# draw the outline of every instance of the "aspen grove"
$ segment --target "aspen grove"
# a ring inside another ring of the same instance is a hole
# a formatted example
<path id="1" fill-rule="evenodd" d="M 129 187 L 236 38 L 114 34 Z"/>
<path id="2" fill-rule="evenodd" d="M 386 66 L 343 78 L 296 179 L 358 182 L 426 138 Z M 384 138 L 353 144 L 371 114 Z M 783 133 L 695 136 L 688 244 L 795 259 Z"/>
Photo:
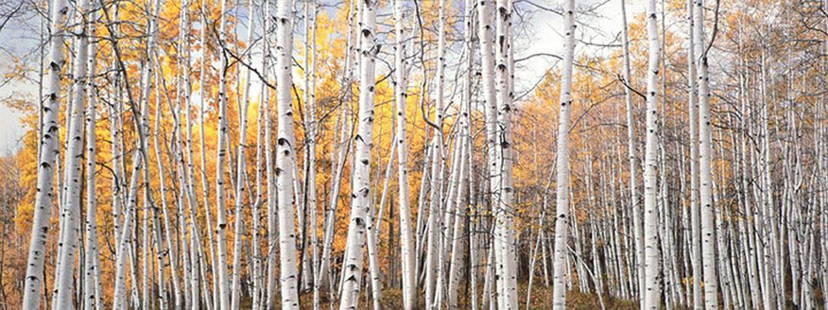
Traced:
<path id="1" fill-rule="evenodd" d="M 0 133 L 15 140 L 0 157 L 0 309 L 161 309 L 255 310 L 286 309 L 828 309 L 828 0 L 31 0 L 0 1 L 0 104 Z"/>

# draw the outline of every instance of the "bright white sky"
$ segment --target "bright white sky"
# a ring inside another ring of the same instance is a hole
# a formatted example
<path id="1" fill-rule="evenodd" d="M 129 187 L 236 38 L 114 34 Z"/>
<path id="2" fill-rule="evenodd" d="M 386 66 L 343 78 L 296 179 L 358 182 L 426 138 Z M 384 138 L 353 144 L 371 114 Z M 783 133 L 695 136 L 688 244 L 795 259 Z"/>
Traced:
<path id="1" fill-rule="evenodd" d="M 576 10 L 599 6 L 596 11 L 586 16 L 576 16 L 578 24 L 576 39 L 598 44 L 620 44 L 620 41 L 613 41 L 620 32 L 622 27 L 621 0 L 585 0 L 576 2 Z M 524 46 L 523 50 L 516 50 L 516 59 L 539 53 L 548 53 L 561 55 L 563 48 L 563 21 L 560 15 L 543 10 L 539 10 L 527 3 L 521 3 L 517 0 L 519 6 L 533 11 L 528 28 L 530 42 L 518 42 L 518 46 Z M 531 87 L 551 67 L 557 65 L 558 60 L 551 57 L 536 57 L 523 64 L 517 72 L 518 86 L 517 95 L 521 94 L 520 86 Z M 628 21 L 645 10 L 645 3 L 641 0 L 626 0 Z M 576 54 L 585 53 L 594 54 L 607 54 L 613 49 L 594 47 L 588 47 L 577 41 L 576 46 Z M 548 8 L 558 9 L 563 6 L 563 2 L 558 0 L 527 0 Z"/>
<path id="2" fill-rule="evenodd" d="M 527 30 L 530 38 L 516 44 L 523 47 L 516 51 L 516 58 L 539 53 L 560 54 L 562 49 L 562 19 L 557 14 L 533 8 L 530 4 L 517 2 L 517 6 L 534 11 L 528 18 Z M 602 17 L 579 18 L 579 39 L 596 43 L 620 43 L 611 41 L 621 29 L 621 0 L 594 0 L 576 1 L 579 7 L 591 7 L 598 3 L 604 3 L 595 14 Z M 20 115 L 0 104 L 0 155 L 20 147 L 19 142 L 25 130 L 19 121 Z M 536 57 L 518 66 L 518 85 L 526 85 L 524 89 L 534 84 L 549 68 L 557 63 L 556 59 L 549 57 Z M 27 94 L 32 98 L 36 97 L 36 86 L 27 83 L 15 82 L 0 87 L 0 98 L 5 98 L 14 94 Z M 31 41 L 32 46 L 37 41 L 27 35 L 22 35 L 12 27 L 7 27 L 0 35 L 0 42 L 11 42 Z M 628 19 L 644 11 L 644 2 L 640 0 L 627 0 Z M 0 48 L 6 51 L 0 53 L 0 64 L 8 62 L 8 51 L 21 52 L 19 46 L 27 44 L 21 43 L 16 47 L 1 43 Z M 531 0 L 540 5 L 555 9 L 562 7 L 562 0 Z M 596 49 L 582 45 L 578 48 L 577 53 L 606 53 L 608 49 Z M 5 72 L 7 68 L 0 67 Z"/>

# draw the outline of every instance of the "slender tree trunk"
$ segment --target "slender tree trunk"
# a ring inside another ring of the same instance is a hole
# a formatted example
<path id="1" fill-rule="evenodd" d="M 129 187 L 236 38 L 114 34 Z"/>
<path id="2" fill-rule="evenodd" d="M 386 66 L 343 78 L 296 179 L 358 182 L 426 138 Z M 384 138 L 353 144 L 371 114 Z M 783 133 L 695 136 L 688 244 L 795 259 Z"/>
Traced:
<path id="1" fill-rule="evenodd" d="M 704 23 L 704 0 L 695 0 L 694 11 L 694 23 L 695 55 L 698 59 L 698 73 L 699 133 L 700 200 L 702 262 L 704 285 L 705 309 L 718 309 L 716 262 L 716 246 L 713 199 L 712 194 L 713 181 L 711 172 L 712 166 L 711 125 L 709 80 L 708 71 L 707 46 L 705 42 Z"/>
<path id="2" fill-rule="evenodd" d="M 644 176 L 644 197 L 645 201 L 644 220 L 645 283 L 644 292 L 643 309 L 658 309 L 662 306 L 660 276 L 661 263 L 659 258 L 657 200 L 657 170 L 658 130 L 657 126 L 658 112 L 658 89 L 657 85 L 659 70 L 660 47 L 657 26 L 656 4 L 654 0 L 649 0 L 647 8 L 647 32 L 649 44 L 648 48 L 649 54 L 647 77 L 647 97 L 645 159 Z"/>
<path id="3" fill-rule="evenodd" d="M 569 188 L 570 178 L 569 149 L 569 129 L 570 111 L 572 103 L 572 76 L 574 57 L 574 50 L 576 25 L 574 15 L 574 0 L 567 0 L 564 14 L 565 20 L 564 30 L 565 34 L 564 61 L 560 98 L 560 106 L 556 160 L 557 173 L 556 178 L 557 196 L 557 207 L 555 225 L 555 238 L 553 276 L 553 309 L 566 309 L 566 260 L 568 256 L 568 229 L 572 219 L 569 213 L 569 204 L 570 192 Z"/>
<path id="4" fill-rule="evenodd" d="M 218 291 L 215 298 L 217 299 L 216 307 L 222 310 L 230 309 L 229 299 L 231 294 L 231 290 L 227 272 L 228 267 L 227 246 L 226 238 L 227 232 L 226 191 L 225 187 L 227 159 L 227 144 L 228 136 L 227 107 L 228 103 L 226 79 L 229 69 L 228 56 L 223 51 L 220 57 L 221 61 L 219 74 L 218 107 L 217 139 L 216 148 L 216 186 L 215 190 L 217 219 L 215 228 L 217 265 L 214 281 L 218 283 Z M 226 24 L 225 17 L 227 15 L 226 0 L 220 0 L 220 16 L 218 28 L 218 39 L 221 43 L 226 40 L 225 28 Z"/>
<path id="5" fill-rule="evenodd" d="M 246 75 L 243 98 L 238 102 L 239 108 L 238 112 L 239 116 L 239 142 L 237 153 L 237 167 L 235 197 L 235 207 L 233 263 L 233 270 L 231 286 L 231 309 L 235 310 L 239 309 L 240 301 L 242 262 L 241 264 L 242 252 L 243 219 L 244 217 L 243 206 L 244 208 L 245 185 L 247 181 L 247 173 L 246 162 L 248 107 L 250 102 L 251 70 L 248 69 L 244 71 Z M 248 45 L 252 45 L 253 29 L 253 22 L 252 14 L 254 6 L 252 0 L 248 0 L 248 31 L 246 41 Z M 253 58 L 248 54 L 246 58 L 249 61 Z"/>
<path id="6" fill-rule="evenodd" d="M 82 173 L 81 159 L 83 158 L 83 128 L 84 102 L 87 98 L 87 72 L 89 44 L 89 37 L 87 31 L 91 28 L 87 16 L 90 6 L 88 0 L 81 0 L 78 5 L 78 10 L 81 27 L 78 37 L 77 50 L 74 58 L 75 62 L 74 66 L 71 105 L 71 121 L 66 134 L 67 148 L 64 158 L 65 162 L 63 187 L 64 195 L 61 199 L 60 227 L 58 249 L 59 256 L 56 261 L 55 274 L 55 283 L 52 305 L 53 309 L 65 309 L 72 306 L 73 287 L 72 286 L 75 256 L 79 241 L 78 236 L 79 232 L 77 224 L 80 220 L 81 187 Z"/>
<path id="7" fill-rule="evenodd" d="M 370 210 L 371 197 L 370 188 L 371 152 L 373 137 L 374 86 L 375 60 L 376 55 L 379 51 L 374 38 L 376 23 L 375 1 L 367 0 L 360 2 L 361 25 L 360 48 L 360 72 L 359 121 L 358 132 L 354 139 L 355 149 L 353 168 L 352 199 L 350 219 L 343 264 L 343 285 L 341 292 L 340 310 L 357 309 L 358 296 L 360 289 L 359 282 L 362 276 L 363 262 L 362 247 L 365 241 L 367 214 Z"/>
<path id="8" fill-rule="evenodd" d="M 403 309 L 412 310 L 416 307 L 416 296 L 417 290 L 415 278 L 416 274 L 415 257 L 411 219 L 409 178 L 407 128 L 408 124 L 406 119 L 407 101 L 407 74 L 409 66 L 406 56 L 405 42 L 406 36 L 404 24 L 407 18 L 403 6 L 403 0 L 394 0 L 395 37 L 395 80 L 396 128 L 398 172 L 398 190 L 400 225 L 400 239 L 402 266 Z"/>
<path id="9" fill-rule="evenodd" d="M 96 119 L 97 92 L 94 77 L 96 73 L 96 45 L 93 41 L 89 47 L 88 67 L 90 72 L 87 82 L 88 107 L 86 117 L 87 150 L 86 161 L 86 202 L 87 206 L 86 215 L 86 230 L 85 271 L 84 293 L 83 297 L 84 309 L 103 309 L 103 299 L 100 280 L 100 257 L 98 241 L 96 185 L 96 148 Z M 91 13 L 92 18 L 98 13 Z"/>
<path id="10" fill-rule="evenodd" d="M 276 168 L 279 224 L 281 303 L 283 309 L 299 309 L 297 278 L 295 229 L 294 218 L 295 192 L 293 171 L 295 167 L 295 134 L 293 126 L 294 119 L 291 95 L 292 81 L 292 52 L 293 10 L 291 1 L 277 2 L 276 21 L 277 41 L 276 70 L 278 127 L 277 133 Z"/>
<path id="11" fill-rule="evenodd" d="M 27 263 L 25 282 L 23 291 L 22 310 L 35 310 L 40 308 L 41 284 L 45 282 L 44 273 L 44 262 L 46 258 L 46 248 L 48 233 L 50 226 L 49 220 L 54 196 L 54 161 L 59 156 L 58 143 L 59 135 L 58 114 L 60 110 L 60 94 L 61 72 L 65 64 L 64 55 L 64 44 L 66 32 L 67 14 L 69 10 L 66 0 L 51 0 L 50 5 L 50 31 L 49 70 L 47 100 L 42 100 L 41 109 L 43 113 L 40 131 L 39 162 L 37 170 L 37 187 Z"/>
<path id="12" fill-rule="evenodd" d="M 346 48 L 345 65 L 342 74 L 342 95 L 339 99 L 343 106 L 340 112 L 338 122 L 342 122 L 339 131 L 339 140 L 337 144 L 340 148 L 332 158 L 333 179 L 331 189 L 329 206 L 326 212 L 324 230 L 323 249 L 320 264 L 318 268 L 321 278 L 318 284 L 329 283 L 329 295 L 333 301 L 335 280 L 334 273 L 331 267 L 331 256 L 336 216 L 336 211 L 339 201 L 339 196 L 345 164 L 348 158 L 347 154 L 351 147 L 351 139 L 354 127 L 352 122 L 350 113 L 352 94 L 352 51 L 354 32 L 353 20 L 354 0 L 349 3 L 348 22 L 348 28 L 346 36 Z M 318 297 L 314 297 L 315 309 L 318 302 Z"/>
<path id="13" fill-rule="evenodd" d="M 113 305 L 114 309 L 118 310 L 127 308 L 125 265 L 128 254 L 130 258 L 130 269 L 133 281 L 132 292 L 134 304 L 138 304 L 136 266 L 138 262 L 133 241 L 137 232 L 133 232 L 132 226 L 137 224 L 137 210 L 136 212 L 138 186 L 137 181 L 140 173 L 142 173 L 142 186 L 144 190 L 144 203 L 146 207 L 150 200 L 150 174 L 146 139 L 149 132 L 149 101 L 153 71 L 151 60 L 154 54 L 155 42 L 157 38 L 157 17 L 161 4 L 160 0 L 153 0 L 153 13 L 149 20 L 148 31 L 149 35 L 147 43 L 144 68 L 142 74 L 142 91 L 140 113 L 130 95 L 130 107 L 133 113 L 138 115 L 134 116 L 135 128 L 138 134 L 138 149 L 135 155 L 133 171 L 125 214 L 123 220 L 123 229 L 117 242 L 115 291 Z"/>
<path id="14" fill-rule="evenodd" d="M 638 167 L 636 149 L 637 144 L 635 132 L 634 111 L 634 105 L 632 93 L 629 87 L 624 87 L 626 105 L 628 149 L 630 201 L 633 225 L 632 229 L 633 233 L 634 255 L 638 287 L 641 288 L 645 287 L 644 282 L 644 260 L 643 235 L 641 213 L 638 202 L 639 200 L 637 183 Z M 625 83 L 632 86 L 631 75 L 631 64 L 629 47 L 630 43 L 626 12 L 626 5 L 625 0 L 622 0 L 623 39 L 624 61 L 624 75 Z M 639 291 L 639 299 L 643 301 L 643 289 Z"/>
<path id="15" fill-rule="evenodd" d="M 689 27 L 688 34 L 688 46 L 687 50 L 688 58 L 688 80 L 689 84 L 688 105 L 688 116 L 690 140 L 690 160 L 691 180 L 690 193 L 691 241 L 692 245 L 691 248 L 690 259 L 693 271 L 693 304 L 694 309 L 698 310 L 703 307 L 701 285 L 702 278 L 701 259 L 701 238 L 699 204 L 699 174 L 698 155 L 699 151 L 698 146 L 698 111 L 696 73 L 695 34 L 694 0 L 688 0 L 687 6 Z"/>

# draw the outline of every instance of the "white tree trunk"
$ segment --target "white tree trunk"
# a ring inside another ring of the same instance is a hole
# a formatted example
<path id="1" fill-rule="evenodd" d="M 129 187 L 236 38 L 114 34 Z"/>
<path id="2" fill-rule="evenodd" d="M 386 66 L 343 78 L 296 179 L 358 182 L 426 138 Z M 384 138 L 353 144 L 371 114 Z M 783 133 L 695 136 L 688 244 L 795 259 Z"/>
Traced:
<path id="1" fill-rule="evenodd" d="M 493 203 L 496 207 L 495 214 L 496 220 L 494 237 L 495 241 L 498 296 L 499 309 L 517 309 L 518 305 L 517 278 L 517 246 L 513 224 L 514 210 L 514 192 L 512 176 L 512 144 L 513 146 L 511 127 L 512 103 L 514 96 L 512 85 L 513 80 L 512 47 L 512 0 L 498 0 L 496 4 L 497 20 L 495 59 L 497 114 L 497 124 L 498 130 L 496 142 L 496 162 L 500 176 L 495 183 L 494 199 Z"/>
<path id="2" fill-rule="evenodd" d="M 487 167 L 484 171 L 487 177 L 491 201 L 495 201 L 493 193 L 497 191 L 498 177 L 501 173 L 497 169 L 495 141 L 497 132 L 496 116 L 497 106 L 495 86 L 494 59 L 494 35 L 493 30 L 494 2 L 490 0 L 482 0 L 477 7 L 479 20 L 479 36 L 481 60 L 481 74 L 482 96 L 484 103 L 486 134 Z M 486 242 L 489 246 L 487 255 L 483 294 L 483 304 L 492 308 L 496 307 L 496 301 L 491 298 L 493 294 L 492 271 L 496 255 L 493 242 Z"/>
<path id="3" fill-rule="evenodd" d="M 688 0 L 687 6 L 689 27 L 688 36 L 688 45 L 687 49 L 688 57 L 688 77 L 689 83 L 688 106 L 688 116 L 690 140 L 690 169 L 691 173 L 690 198 L 691 252 L 691 264 L 693 271 L 693 307 L 698 310 L 702 308 L 702 297 L 701 284 L 702 278 L 701 261 L 701 239 L 699 205 L 699 191 L 698 140 L 698 111 L 696 75 L 696 60 L 694 44 L 695 36 L 694 19 L 694 0 Z"/>
<path id="4" fill-rule="evenodd" d="M 226 239 L 227 231 L 226 194 L 225 186 L 227 158 L 227 141 L 228 137 L 227 108 L 228 103 L 227 94 L 226 76 L 229 70 L 228 57 L 222 52 L 219 76 L 218 105 L 218 126 L 216 149 L 216 186 L 215 190 L 217 219 L 215 228 L 216 240 L 216 263 L 214 279 L 218 286 L 218 291 L 215 298 L 217 299 L 216 307 L 221 310 L 230 309 L 229 299 L 231 294 L 228 272 L 227 244 Z M 220 18 L 218 28 L 218 40 L 224 42 L 226 38 L 225 29 L 226 22 L 225 17 L 227 13 L 226 0 L 220 0 Z"/>
<path id="5" fill-rule="evenodd" d="M 291 95 L 292 83 L 292 52 L 293 48 L 292 39 L 293 14 L 292 3 L 288 1 L 277 2 L 276 22 L 277 40 L 276 71 L 277 83 L 277 102 L 278 124 L 277 135 L 276 168 L 279 222 L 280 266 L 281 298 L 282 309 L 299 309 L 299 302 L 297 282 L 296 249 L 294 214 L 295 192 L 293 171 L 295 167 L 295 136 L 293 124 L 294 120 Z"/>
<path id="6" fill-rule="evenodd" d="M 209 49 L 204 49 L 201 56 L 200 63 L 201 74 L 199 74 L 199 87 L 200 109 L 199 113 L 200 163 L 202 190 L 202 200 L 205 217 L 205 225 L 207 228 L 207 238 L 210 260 L 210 270 L 215 278 L 218 274 L 218 261 L 215 248 L 216 246 L 214 235 L 212 228 L 213 222 L 209 194 L 210 189 L 208 179 L 205 127 L 206 127 L 205 116 L 209 98 L 208 86 L 206 82 L 206 77 L 210 72 L 211 67 L 209 64 Z M 200 0 L 201 18 L 199 46 L 207 46 L 208 18 L 208 14 L 205 10 L 208 0 Z M 207 305 L 208 310 L 220 307 L 218 303 L 218 281 L 209 281 L 212 285 L 212 290 L 208 295 L 208 300 Z"/>
<path id="7" fill-rule="evenodd" d="M 398 173 L 398 191 L 400 224 L 400 239 L 402 266 L 403 309 L 411 310 L 416 307 L 416 268 L 411 218 L 410 201 L 409 173 L 408 160 L 407 122 L 406 115 L 408 82 L 407 77 L 407 72 L 409 65 L 406 59 L 406 51 L 404 42 L 406 38 L 404 23 L 407 17 L 403 8 L 403 0 L 395 0 L 394 5 L 395 33 L 395 78 L 396 126 Z"/>
<path id="8" fill-rule="evenodd" d="M 74 58 L 75 62 L 72 75 L 74 79 L 72 89 L 70 124 L 66 134 L 67 148 L 64 158 L 64 195 L 61 199 L 59 246 L 58 251 L 59 255 L 56 262 L 52 309 L 66 309 L 72 306 L 74 268 L 75 256 L 79 241 L 78 237 L 79 233 L 77 224 L 80 220 L 81 184 L 82 176 L 81 160 L 83 156 L 83 128 L 84 102 L 87 98 L 87 72 L 89 43 L 87 14 L 89 13 L 89 0 L 81 0 L 78 5 L 81 28 L 78 34 L 77 50 Z"/>
<path id="9" fill-rule="evenodd" d="M 233 270 L 231 286 L 231 309 L 235 310 L 239 309 L 240 299 L 241 272 L 242 266 L 241 262 L 242 252 L 243 219 L 244 215 L 243 209 L 245 192 L 244 192 L 247 181 L 246 155 L 247 139 L 248 108 L 250 101 L 251 73 L 251 69 L 245 69 L 245 82 L 243 98 L 238 102 L 239 108 L 238 112 L 239 116 L 239 138 L 237 154 L 237 167 L 235 197 L 235 210 L 233 252 Z M 249 46 L 252 46 L 253 28 L 254 23 L 252 14 L 254 6 L 252 0 L 248 0 L 248 31 L 246 41 Z M 249 63 L 252 57 L 248 54 L 246 58 Z"/>
<path id="10" fill-rule="evenodd" d="M 647 8 L 647 33 L 649 45 L 648 50 L 649 54 L 647 76 L 647 92 L 645 157 L 644 178 L 644 198 L 645 202 L 644 217 L 644 257 L 645 272 L 643 309 L 657 309 L 661 307 L 660 265 L 658 237 L 657 192 L 658 192 L 656 174 L 657 166 L 658 134 L 657 122 L 658 114 L 658 92 L 657 85 L 659 70 L 659 62 L 660 48 L 657 24 L 656 4 L 654 0 L 649 0 Z"/>
<path id="11" fill-rule="evenodd" d="M 50 11 L 50 31 L 49 70 L 47 99 L 42 101 L 41 107 L 42 113 L 40 146 L 37 173 L 37 187 L 27 263 L 25 282 L 23 291 L 22 310 L 36 310 L 40 308 L 41 285 L 45 282 L 43 269 L 46 255 L 46 244 L 50 225 L 49 221 L 54 195 L 53 185 L 55 172 L 54 168 L 55 160 L 59 155 L 58 143 L 59 133 L 58 114 L 60 110 L 60 96 L 61 72 L 65 64 L 64 51 L 68 6 L 65 0 L 52 0 L 49 5 Z"/>
<path id="12" fill-rule="evenodd" d="M 630 199 L 633 225 L 632 230 L 633 231 L 634 257 L 637 279 L 639 290 L 639 299 L 643 301 L 644 273 L 644 259 L 643 236 L 641 212 L 638 202 L 639 200 L 637 183 L 638 167 L 636 149 L 637 142 L 635 133 L 634 106 L 632 92 L 628 87 L 624 87 L 625 95 L 627 126 L 629 177 Z M 625 83 L 632 86 L 631 77 L 631 64 L 629 47 L 630 43 L 627 20 L 625 0 L 622 0 L 623 42 L 624 64 L 624 75 Z"/>
<path id="13" fill-rule="evenodd" d="M 137 203 L 137 186 L 138 174 L 142 172 L 142 181 L 144 189 L 144 204 L 148 203 L 150 196 L 150 189 L 149 182 L 150 177 L 146 138 L 149 128 L 148 122 L 149 104 L 153 67 L 150 60 L 154 54 L 155 41 L 157 37 L 157 17 L 161 4 L 160 0 L 154 0 L 153 13 L 149 20 L 147 45 L 145 59 L 145 64 L 142 74 L 142 88 L 140 119 L 134 118 L 135 128 L 138 133 L 138 148 L 133 161 L 134 165 L 130 185 L 126 210 L 123 219 L 123 227 L 119 239 L 117 239 L 115 293 L 113 304 L 113 308 L 118 310 L 127 308 L 125 265 L 126 259 L 130 258 L 130 270 L 132 274 L 133 283 L 132 287 L 133 303 L 137 303 L 137 277 L 135 272 L 138 261 L 132 244 L 134 237 L 132 229 L 134 219 L 137 215 L 136 207 Z M 137 108 L 130 98 L 130 103 L 133 113 L 137 112 Z"/>
<path id="14" fill-rule="evenodd" d="M 164 278 L 164 260 L 169 258 L 172 282 L 174 289 L 174 293 L 179 293 L 177 256 L 173 244 L 173 238 L 171 233 L 168 212 L 168 204 L 166 196 L 166 185 L 164 168 L 161 150 L 159 146 L 159 136 L 163 139 L 161 131 L 161 120 L 163 117 L 163 110 L 161 106 L 161 87 L 155 87 L 155 103 L 156 107 L 155 130 L 153 136 L 153 147 L 156 159 L 157 174 L 159 179 L 159 185 L 161 201 L 161 208 L 163 219 L 164 236 L 161 235 L 161 224 L 158 219 L 158 206 L 154 203 L 152 207 L 153 224 L 155 235 L 157 266 L 159 304 L 162 309 L 168 309 L 168 303 Z M 154 73 L 156 81 L 161 85 L 160 73 L 161 67 L 156 63 L 158 70 Z M 183 252 L 186 252 L 186 242 L 183 242 Z"/>
<path id="15" fill-rule="evenodd" d="M 343 264 L 343 284 L 341 291 L 340 310 L 357 309 L 358 299 L 358 294 L 360 290 L 359 282 L 362 276 L 363 262 L 363 255 L 362 248 L 365 243 L 367 214 L 370 210 L 371 196 L 370 185 L 371 153 L 373 134 L 375 70 L 376 55 L 379 51 L 374 38 L 376 23 L 375 0 L 360 1 L 361 26 L 360 47 L 360 70 L 359 123 L 357 135 L 354 139 L 355 149 L 353 169 L 351 212 L 344 259 Z"/>
<path id="16" fill-rule="evenodd" d="M 131 231 L 133 223 L 139 175 L 141 167 L 144 163 L 143 158 L 137 151 L 133 156 L 133 166 L 129 184 L 126 205 L 123 211 L 121 232 L 116 237 L 116 245 L 117 243 L 115 265 L 116 270 L 115 277 L 115 283 L 113 301 L 113 309 L 122 309 L 126 308 L 126 264 L 127 258 L 132 255 L 128 252 L 131 248 Z"/>
<path id="17" fill-rule="evenodd" d="M 395 40 L 395 81 L 396 129 L 395 136 L 397 140 L 398 182 L 398 190 L 400 225 L 400 233 L 402 286 L 403 310 L 413 310 L 416 306 L 416 278 L 415 245 L 414 245 L 411 219 L 409 178 L 407 128 L 408 124 L 406 117 L 408 80 L 407 75 L 409 65 L 406 56 L 405 42 L 406 36 L 404 24 L 407 18 L 403 6 L 403 0 L 394 0 Z"/>
<path id="18" fill-rule="evenodd" d="M 574 16 L 574 0 L 567 0 L 564 14 L 565 18 L 565 35 L 564 62 L 560 98 L 560 106 L 556 160 L 557 173 L 556 177 L 557 197 L 555 228 L 555 238 L 553 272 L 553 309 L 566 309 L 566 294 L 567 288 L 566 284 L 568 248 L 568 229 L 572 219 L 569 213 L 569 191 L 570 175 L 569 152 L 569 129 L 570 111 L 572 103 L 572 76 L 574 57 L 575 32 L 576 26 Z"/>
<path id="19" fill-rule="evenodd" d="M 446 0 L 439 0 L 437 61 L 436 74 L 436 101 L 434 126 L 437 131 L 434 142 L 434 151 L 431 165 L 432 169 L 431 188 L 431 194 L 429 208 L 429 224 L 426 254 L 425 307 L 430 309 L 439 307 L 439 300 L 436 296 L 440 295 L 438 291 L 439 287 L 438 282 L 443 276 L 443 262 L 438 260 L 438 256 L 441 232 L 443 227 L 442 218 L 444 210 L 443 202 L 444 162 L 444 155 L 445 151 L 443 147 L 445 143 L 443 132 L 444 105 L 445 55 L 446 42 L 445 31 L 446 18 L 445 14 Z"/>
<path id="20" fill-rule="evenodd" d="M 473 15 L 474 9 L 471 0 L 466 0 L 463 18 L 465 23 L 464 36 L 464 48 L 467 52 L 464 65 L 466 70 L 463 82 L 462 104 L 460 120 L 462 126 L 459 130 L 459 140 L 458 147 L 462 149 L 455 159 L 461 161 L 459 172 L 459 185 L 457 190 L 456 203 L 454 213 L 454 226 L 451 235 L 451 253 L 447 293 L 449 309 L 458 309 L 458 288 L 461 276 L 465 245 L 471 246 L 471 242 L 466 243 L 462 235 L 470 210 L 471 176 L 473 168 L 471 141 L 471 129 L 472 81 L 472 72 L 474 64 L 473 27 L 474 23 Z M 468 184 L 468 188 L 463 187 Z"/>
<path id="21" fill-rule="evenodd" d="M 342 94 L 341 101 L 344 107 L 340 111 L 338 122 L 341 126 L 339 130 L 339 150 L 332 157 L 333 182 L 330 195 L 329 205 L 325 218 L 323 244 L 323 249 L 318 273 L 322 275 L 318 285 L 329 283 L 329 295 L 333 300 L 335 282 L 333 273 L 330 267 L 332 246 L 336 217 L 336 212 L 345 164 L 348 158 L 347 154 L 351 147 L 351 137 L 353 133 L 353 122 L 351 122 L 352 76 L 352 49 L 355 30 L 353 21 L 354 1 L 349 3 L 348 24 L 346 39 L 346 51 L 344 68 L 342 72 L 341 89 Z M 314 296 L 314 309 L 318 308 L 317 303 L 318 298 Z"/>
<path id="22" fill-rule="evenodd" d="M 700 197 L 702 263 L 704 284 L 705 309 L 718 309 L 718 290 L 716 268 L 716 253 L 715 222 L 712 192 L 713 185 L 712 172 L 711 117 L 709 99 L 710 95 L 709 86 L 707 51 L 704 29 L 704 0 L 696 0 L 694 7 L 694 23 L 695 55 L 698 59 L 698 78 L 699 126 L 699 169 Z"/>
<path id="23" fill-rule="evenodd" d="M 86 117 L 87 151 L 86 160 L 86 202 L 87 206 L 86 215 L 86 240 L 84 281 L 84 309 L 103 309 L 101 284 L 100 279 L 100 258 L 98 245 L 96 183 L 96 123 L 96 115 L 97 93 L 94 78 L 96 71 L 96 43 L 90 43 L 89 50 L 88 65 L 90 74 L 87 80 L 88 105 Z M 91 16 L 98 16 L 94 12 Z"/>
<path id="24" fill-rule="evenodd" d="M 305 4 L 312 6 L 312 22 L 309 31 L 311 48 L 310 61 L 307 66 L 309 71 L 309 82 L 307 86 L 308 99 L 306 101 L 306 114 L 307 120 L 306 129 L 308 133 L 306 141 L 306 156 L 307 170 L 305 174 L 306 178 L 305 193 L 305 201 L 306 207 L 309 213 L 309 228 L 307 234 L 310 234 L 310 258 L 311 280 L 315 290 L 314 294 L 318 294 L 317 286 L 315 285 L 319 280 L 320 275 L 318 271 L 320 257 L 319 256 L 318 232 L 317 181 L 317 171 L 316 150 L 317 140 L 319 137 L 318 121 L 316 115 L 316 87 L 317 79 L 316 75 L 317 49 L 317 18 L 319 7 L 314 0 L 311 4 Z"/>

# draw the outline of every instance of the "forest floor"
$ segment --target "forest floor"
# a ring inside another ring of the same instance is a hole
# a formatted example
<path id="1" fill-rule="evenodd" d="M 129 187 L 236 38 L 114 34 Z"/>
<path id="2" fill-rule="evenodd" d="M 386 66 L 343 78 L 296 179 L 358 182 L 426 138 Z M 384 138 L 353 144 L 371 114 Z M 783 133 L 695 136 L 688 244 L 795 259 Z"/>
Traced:
<path id="1" fill-rule="evenodd" d="M 602 301 L 597 294 L 589 294 L 583 293 L 577 290 L 570 290 L 567 295 L 567 309 L 576 309 L 592 310 L 603 309 L 632 310 L 638 309 L 638 302 L 634 300 L 624 300 L 603 296 L 603 302 L 604 306 L 601 305 Z M 550 309 L 552 298 L 552 291 L 550 287 L 539 285 L 533 285 L 532 292 L 532 297 L 529 302 L 528 309 Z M 403 309 L 402 297 L 402 293 L 400 289 L 385 289 L 382 293 L 382 309 Z M 313 296 L 312 292 L 306 292 L 300 296 L 303 309 L 312 309 L 313 301 Z M 525 309 L 527 300 L 526 296 L 527 286 L 525 283 L 519 285 L 519 305 L 521 309 Z M 470 309 L 469 298 L 462 294 L 466 294 L 466 287 L 462 287 L 461 290 L 459 309 Z M 371 304 L 370 297 L 363 294 L 360 303 L 362 309 L 371 309 Z M 329 309 L 330 305 L 328 298 L 322 297 L 320 303 L 322 309 Z M 418 309 L 424 309 L 423 300 L 422 296 L 418 296 Z M 249 304 L 243 304 L 241 308 L 249 307 Z M 249 303 L 251 300 L 246 300 L 245 302 Z M 478 291 L 482 291 L 482 286 Z"/>

